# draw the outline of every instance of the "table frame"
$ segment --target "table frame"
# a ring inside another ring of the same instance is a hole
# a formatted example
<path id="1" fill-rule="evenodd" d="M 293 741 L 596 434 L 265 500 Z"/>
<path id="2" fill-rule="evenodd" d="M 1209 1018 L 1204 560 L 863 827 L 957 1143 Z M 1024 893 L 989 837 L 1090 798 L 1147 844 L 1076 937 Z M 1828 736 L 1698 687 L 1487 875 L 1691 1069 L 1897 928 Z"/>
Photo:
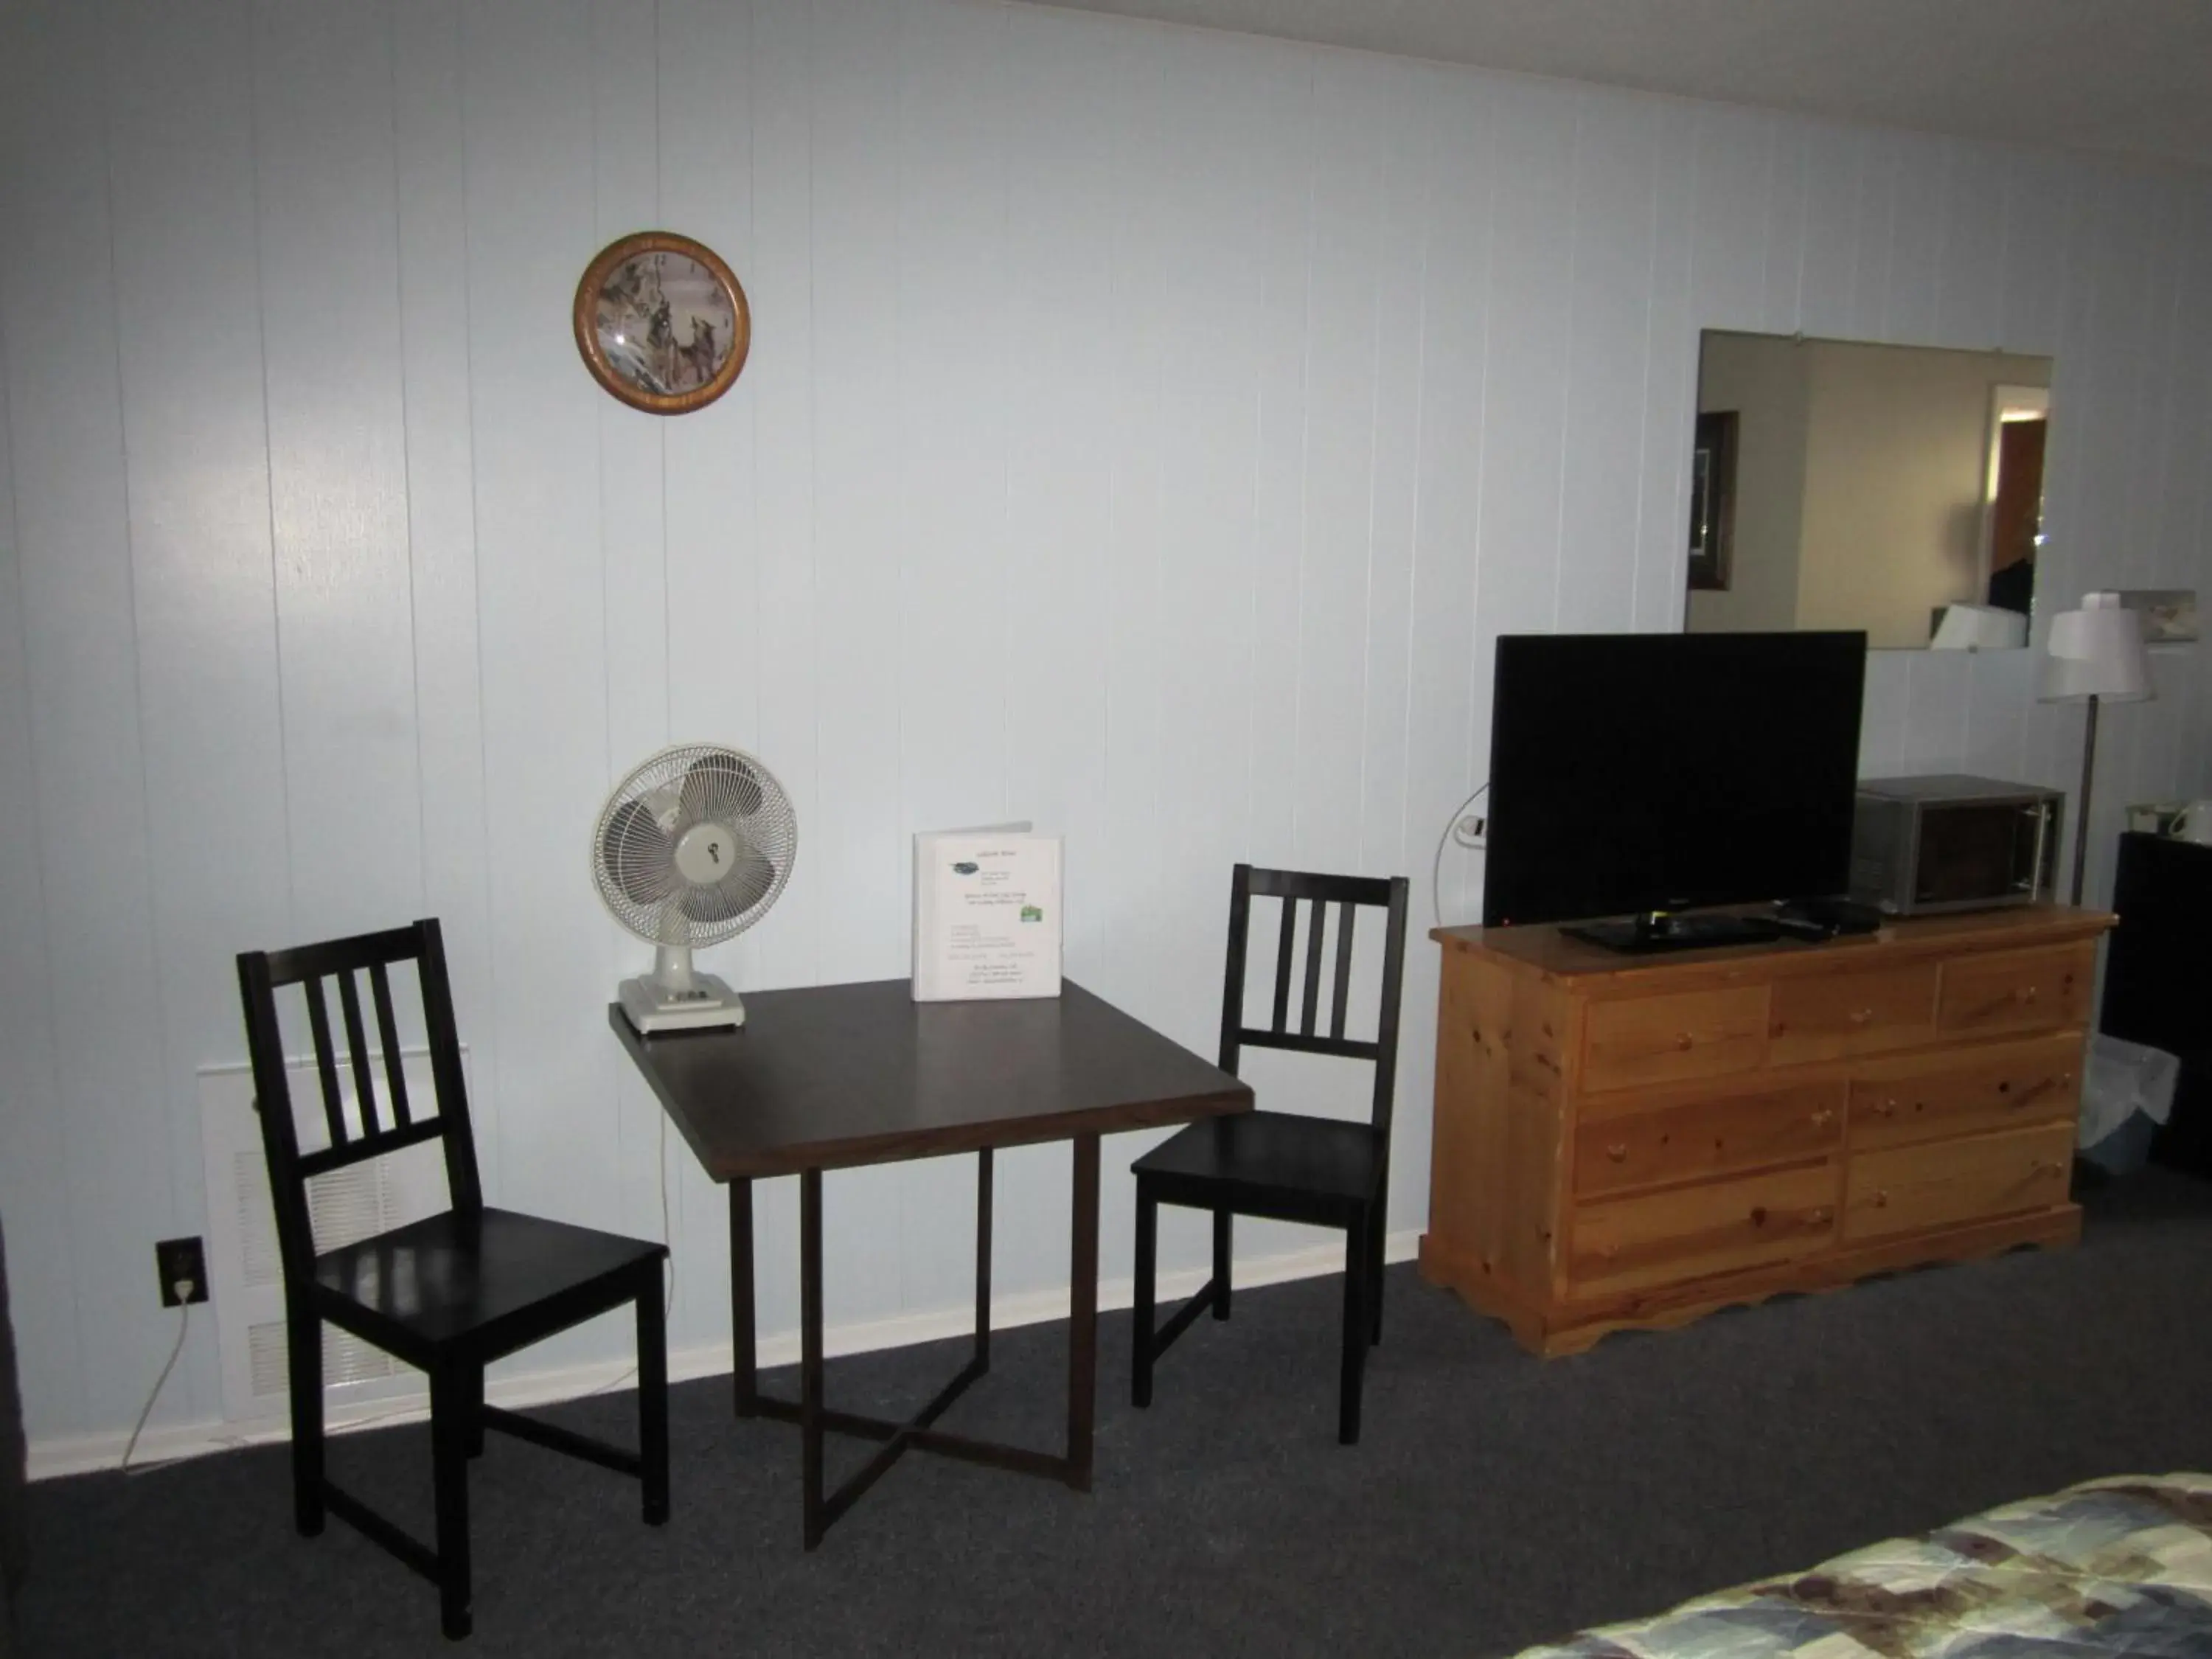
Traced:
<path id="1" fill-rule="evenodd" d="M 817 1549 L 829 1528 L 910 1449 L 1058 1481 L 1083 1492 L 1091 1489 L 1095 1419 L 1101 1137 L 1091 1132 L 1073 1136 L 1071 1243 L 1071 1296 L 1066 1451 L 1060 1455 L 936 1429 L 936 1419 L 989 1369 L 994 1151 L 978 1150 L 975 1321 L 970 1359 L 914 1416 L 901 1423 L 830 1407 L 824 1398 L 822 1231 L 823 1168 L 811 1167 L 800 1171 L 801 1386 L 798 1401 L 763 1393 L 758 1386 L 752 1181 L 738 1177 L 729 1182 L 734 1411 L 738 1418 L 763 1417 L 798 1423 L 802 1434 L 804 1546 Z M 833 1432 L 883 1443 L 872 1457 L 835 1490 L 825 1491 L 825 1434 Z"/>

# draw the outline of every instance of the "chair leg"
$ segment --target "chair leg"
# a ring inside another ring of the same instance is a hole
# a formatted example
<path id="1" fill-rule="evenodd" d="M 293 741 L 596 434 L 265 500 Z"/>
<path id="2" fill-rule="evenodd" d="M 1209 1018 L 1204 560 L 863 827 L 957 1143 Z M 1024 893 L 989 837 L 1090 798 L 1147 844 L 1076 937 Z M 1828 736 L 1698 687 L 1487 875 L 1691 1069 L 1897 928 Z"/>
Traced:
<path id="1" fill-rule="evenodd" d="M 1382 1336 L 1382 1326 L 1387 1204 L 1379 1199 L 1373 1206 L 1368 1237 L 1369 1291 L 1371 1324 L 1370 1343 L 1379 1345 Z"/>
<path id="2" fill-rule="evenodd" d="M 670 1513 L 666 1356 L 663 1274 L 657 1261 L 641 1285 L 636 1304 L 638 1402 L 643 1518 L 647 1525 L 663 1525 Z"/>
<path id="3" fill-rule="evenodd" d="M 467 1455 L 472 1460 L 483 1456 L 485 1446 L 485 1434 L 483 1414 L 484 1404 L 484 1369 L 478 1364 L 465 1372 L 465 1398 L 467 1408 Z"/>
<path id="4" fill-rule="evenodd" d="M 1132 1403 L 1136 1408 L 1146 1408 L 1152 1403 L 1155 1332 L 1155 1292 L 1158 1200 L 1140 1178 L 1138 1185 L 1136 1206 L 1133 1325 L 1132 1338 Z"/>
<path id="5" fill-rule="evenodd" d="M 471 1419 L 466 1409 L 471 1388 L 467 1369 L 458 1365 L 434 1370 L 430 1379 L 437 1572 L 442 1632 L 449 1639 L 469 1636 L 471 1627 L 470 1547 L 468 1518 L 468 1440 Z"/>
<path id="6" fill-rule="evenodd" d="M 1232 1213 L 1225 1209 L 1217 1208 L 1212 1213 L 1212 1279 L 1214 1288 L 1212 1315 L 1217 1321 L 1227 1321 L 1231 1315 L 1231 1294 Z"/>
<path id="7" fill-rule="evenodd" d="M 316 1537 L 324 1530 L 324 1411 L 321 1321 L 315 1314 L 295 1307 L 288 1315 L 289 1387 L 291 1422 L 291 1453 L 296 1529 L 301 1536 Z"/>
<path id="8" fill-rule="evenodd" d="M 1367 1226 L 1362 1224 L 1348 1230 L 1340 1397 L 1340 1443 L 1356 1444 L 1359 1437 L 1364 1360 L 1371 1339 L 1371 1325 L 1366 1305 L 1369 1280 Z"/>

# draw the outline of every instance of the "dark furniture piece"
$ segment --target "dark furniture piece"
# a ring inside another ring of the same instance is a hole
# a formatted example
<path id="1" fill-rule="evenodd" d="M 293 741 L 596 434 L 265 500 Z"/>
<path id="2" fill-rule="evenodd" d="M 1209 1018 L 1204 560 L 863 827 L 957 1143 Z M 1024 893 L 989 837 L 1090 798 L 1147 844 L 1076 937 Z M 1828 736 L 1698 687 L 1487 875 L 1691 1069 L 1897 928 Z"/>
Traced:
<path id="1" fill-rule="evenodd" d="M 1231 1217 L 1240 1214 L 1339 1228 L 1346 1233 L 1346 1265 L 1340 1390 L 1340 1442 L 1358 1441 L 1365 1352 L 1381 1336 L 1383 1233 L 1408 891 L 1406 878 L 1368 878 L 1261 870 L 1239 864 L 1232 878 L 1219 1065 L 1233 1075 L 1246 1046 L 1364 1059 L 1376 1068 L 1370 1118 L 1364 1124 L 1270 1112 L 1192 1125 L 1137 1160 L 1135 1304 L 1132 1395 L 1137 1407 L 1151 1404 L 1154 1363 L 1206 1308 L 1222 1321 L 1231 1315 Z M 1163 1202 L 1212 1212 L 1212 1274 L 1208 1282 L 1155 1334 L 1154 1322 L 1158 1206 Z M 1387 918 L 1377 1035 L 1371 1042 L 1345 1036 L 1356 917 L 1363 907 L 1382 908 Z M 1282 915 L 1269 1027 L 1248 1028 L 1243 1015 L 1249 920 L 1254 896 L 1279 897 Z M 1329 1026 L 1325 1036 L 1317 1027 L 1328 905 L 1339 907 Z M 1311 906 L 1298 1024 L 1288 1024 L 1299 903 Z"/>
<path id="2" fill-rule="evenodd" d="M 2212 846 L 2132 831 L 2121 836 L 2112 907 L 2119 917 L 2109 945 L 2100 1029 L 2114 1036 L 2156 1047 L 2179 1056 L 2181 1064 L 2171 1117 L 2154 1138 L 2150 1156 L 2156 1162 L 2201 1176 L 2212 1177 Z"/>
<path id="3" fill-rule="evenodd" d="M 295 1525 L 303 1536 L 320 1534 L 326 1508 L 439 1586 L 444 1634 L 462 1638 L 471 1627 L 466 1465 L 490 1427 L 641 1479 L 646 1522 L 660 1525 L 669 1510 L 663 1272 L 667 1247 L 485 1206 L 482 1200 L 440 925 L 429 919 L 404 928 L 237 958 L 250 1056 L 286 1289 Z M 331 1482 L 324 1474 L 321 1325 L 325 1320 L 428 1373 L 433 1429 L 435 1548 L 430 1549 Z M 636 1306 L 640 1449 L 636 1454 L 483 1403 L 483 1369 L 492 1361 L 628 1302 Z M 316 1175 L 431 1139 L 441 1140 L 452 1202 L 447 1212 L 317 1255 L 312 1232 L 307 1184 Z M 327 1144 L 303 1152 L 291 1100 L 276 990 L 300 986 L 313 1039 Z M 390 982 L 392 966 L 412 961 L 418 973 L 435 1098 L 410 1101 Z M 385 1077 L 377 1079 L 356 976 L 368 976 Z M 324 985 L 335 980 L 343 1020 L 343 1056 L 336 1049 Z M 348 1113 L 340 1059 L 349 1067 L 357 1115 Z"/>
<path id="4" fill-rule="evenodd" d="M 640 1036 L 611 1004 L 610 1023 L 709 1176 L 729 1185 L 735 1413 L 797 1421 L 802 1431 L 804 1545 L 814 1549 L 828 1528 L 909 1448 L 1089 1487 L 1092 1466 L 1100 1134 L 1249 1110 L 1248 1087 L 1069 981 L 1058 999 L 915 1004 L 906 980 L 747 993 L 747 1024 L 733 1030 Z M 896 1423 L 829 1407 L 824 1400 L 823 1341 L 823 1174 L 827 1170 L 970 1152 L 978 1156 L 975 1340 L 969 1363 L 908 1422 Z M 1066 1450 L 1060 1455 L 973 1438 L 933 1426 L 955 1399 L 988 1369 L 993 1153 L 997 1147 L 1073 1140 L 1071 1312 Z M 801 1364 L 797 1401 L 763 1395 L 757 1382 L 752 1181 L 791 1173 L 800 1176 Z M 823 1433 L 829 1431 L 883 1443 L 875 1455 L 836 1492 L 823 1491 Z"/>

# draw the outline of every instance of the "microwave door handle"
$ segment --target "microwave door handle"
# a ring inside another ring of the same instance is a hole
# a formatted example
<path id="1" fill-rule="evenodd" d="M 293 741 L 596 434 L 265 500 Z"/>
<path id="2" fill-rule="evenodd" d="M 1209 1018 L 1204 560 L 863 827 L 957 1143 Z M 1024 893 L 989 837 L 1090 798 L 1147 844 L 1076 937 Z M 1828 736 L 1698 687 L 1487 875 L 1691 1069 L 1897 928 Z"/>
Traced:
<path id="1" fill-rule="evenodd" d="M 2046 842 L 2053 814 L 2052 802 L 2046 800 L 2028 809 L 2034 816 L 2036 829 L 2034 845 L 2032 858 L 2029 902 L 2033 904 L 2042 902 L 2042 879 L 2045 868 Z"/>

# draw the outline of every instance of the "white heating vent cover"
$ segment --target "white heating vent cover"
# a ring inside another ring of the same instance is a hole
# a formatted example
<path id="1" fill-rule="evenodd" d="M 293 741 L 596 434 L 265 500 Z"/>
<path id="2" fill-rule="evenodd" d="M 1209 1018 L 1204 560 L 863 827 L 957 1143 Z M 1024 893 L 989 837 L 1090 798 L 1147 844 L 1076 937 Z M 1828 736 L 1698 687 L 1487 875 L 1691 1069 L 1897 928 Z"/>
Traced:
<path id="1" fill-rule="evenodd" d="M 280 1415 L 286 1410 L 288 1356 L 280 1258 L 250 1072 L 244 1065 L 204 1068 L 198 1074 L 207 1205 L 210 1287 L 217 1329 L 225 1419 L 240 1422 Z M 449 1201 L 441 1143 L 432 1140 L 317 1176 L 310 1182 L 310 1210 L 315 1249 L 323 1251 L 447 1209 Z M 420 1400 L 427 1390 L 422 1375 L 374 1347 L 325 1324 L 323 1338 L 326 1410 L 362 1401 Z M 313 1060 L 289 1061 L 295 1112 L 304 1147 L 326 1140 Z M 428 1104 L 435 1099 L 427 1050 L 406 1048 L 402 1060 L 410 1101 Z M 359 1125 L 349 1073 L 341 1073 L 347 1121 Z M 371 1067 L 380 1086 L 383 1064 L 379 1054 Z M 387 1124 L 390 1111 L 380 1097 L 378 1109 Z"/>

